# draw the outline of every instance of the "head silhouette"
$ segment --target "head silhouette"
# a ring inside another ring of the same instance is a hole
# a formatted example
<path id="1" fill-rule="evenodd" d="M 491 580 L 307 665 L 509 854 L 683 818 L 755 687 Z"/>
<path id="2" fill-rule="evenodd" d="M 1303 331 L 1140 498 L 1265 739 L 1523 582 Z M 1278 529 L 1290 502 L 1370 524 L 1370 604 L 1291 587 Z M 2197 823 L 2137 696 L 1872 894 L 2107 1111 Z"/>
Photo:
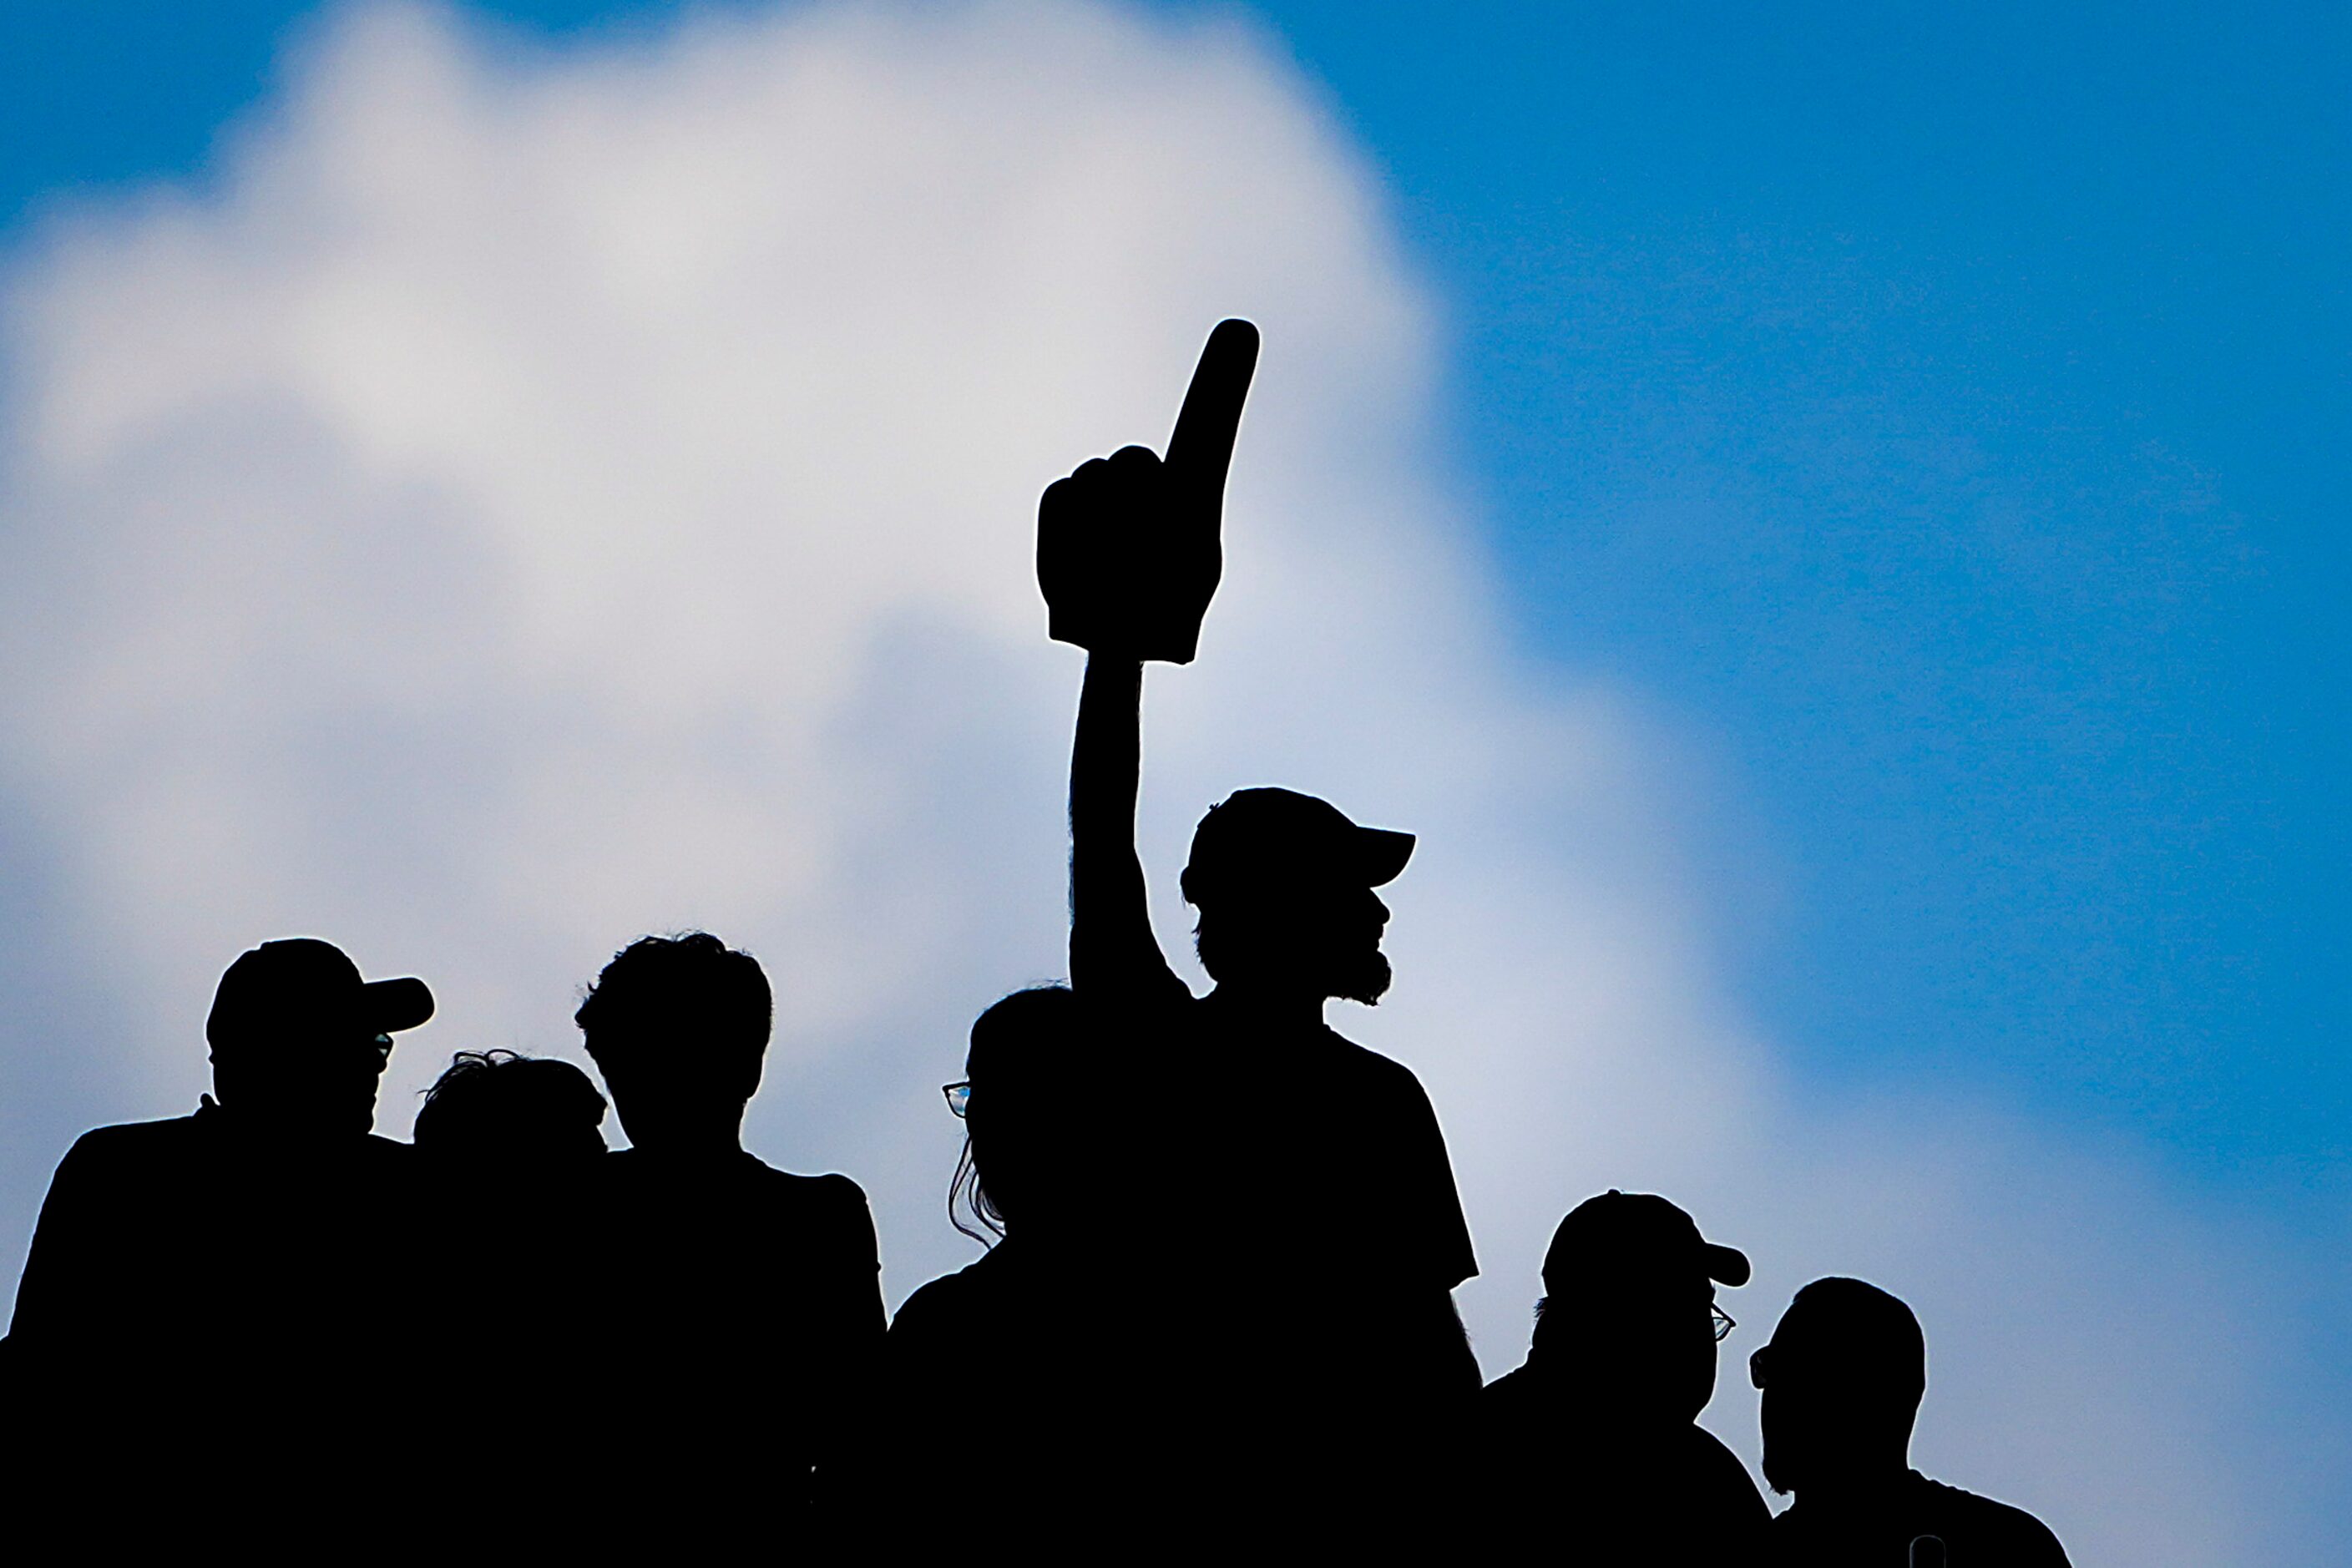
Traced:
<path id="1" fill-rule="evenodd" d="M 1582 1410 L 1596 1418 L 1620 1424 L 1681 1424 L 1694 1419 L 1713 1395 L 1717 1366 L 1715 1284 L 1741 1285 L 1750 1277 L 1747 1257 L 1734 1248 L 1706 1242 L 1689 1215 L 1662 1196 L 1612 1190 L 1580 1205 L 1560 1222 L 1545 1259 L 1536 1344 L 1545 1364 L 1575 1389 Z"/>
<path id="2" fill-rule="evenodd" d="M 1099 1105 L 1092 1086 L 1101 1068 L 1098 1042 L 1087 1039 L 1083 1005 L 1070 989 L 1054 984 L 1013 993 L 985 1010 L 972 1026 L 965 1070 L 970 1090 L 965 1115 L 967 1146 L 956 1184 L 982 1225 L 1002 1236 L 1017 1226 L 1024 1235 L 1066 1232 L 1076 1222 L 1090 1196 L 1100 1194 L 1100 1177 L 1092 1152 L 1101 1135 Z"/>
<path id="3" fill-rule="evenodd" d="M 1301 994 L 1375 1004 L 1390 984 L 1391 968 L 1379 945 L 1390 911 L 1373 891 L 1401 872 L 1415 844 L 1412 835 L 1360 826 L 1323 800 L 1276 787 L 1240 790 L 1208 813 L 1198 826 L 1181 882 L 1183 896 L 1198 910 L 1197 947 L 1202 963 L 1220 986 L 1253 992 Z"/>
<path id="4" fill-rule="evenodd" d="M 1751 1379 L 1762 1392 L 1763 1467 L 1768 1483 L 1783 1494 L 1817 1483 L 1835 1489 L 1899 1476 L 1907 1467 L 1908 1443 L 1926 1384 L 1925 1335 L 1908 1306 L 1882 1289 L 1857 1279 L 1829 1277 L 1803 1287 L 1782 1317 L 1769 1343 L 1750 1357 Z"/>
<path id="5" fill-rule="evenodd" d="M 744 1107 L 758 1086 L 772 1022 L 772 994 L 756 960 L 703 931 L 671 937 L 646 936 L 625 948 L 604 968 L 575 1014 L 588 1052 L 606 1081 L 623 1128 L 635 1148 L 664 1152 L 713 1152 L 739 1149 Z"/>
<path id="6" fill-rule="evenodd" d="M 487 1173 L 510 1174 L 574 1166 L 606 1151 L 600 1127 L 607 1103 L 583 1071 L 564 1061 L 523 1057 L 511 1051 L 460 1052 L 429 1089 L 415 1119 L 414 1145 L 442 1162 Z"/>
<path id="7" fill-rule="evenodd" d="M 222 976 L 206 1025 L 215 1097 L 241 1123 L 289 1138 L 364 1136 L 372 1127 L 378 1083 L 392 1047 L 392 1035 L 422 1025 L 435 1010 L 431 993 L 414 977 L 365 983 L 352 961 L 331 943 L 308 937 L 268 942 L 241 955 Z"/>

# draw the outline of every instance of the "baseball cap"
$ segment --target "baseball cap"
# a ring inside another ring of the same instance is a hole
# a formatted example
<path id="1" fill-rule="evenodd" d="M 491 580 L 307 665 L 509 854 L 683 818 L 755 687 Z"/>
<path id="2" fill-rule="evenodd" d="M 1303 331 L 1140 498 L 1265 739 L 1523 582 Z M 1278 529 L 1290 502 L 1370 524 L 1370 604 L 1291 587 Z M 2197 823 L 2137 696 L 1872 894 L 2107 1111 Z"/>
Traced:
<path id="1" fill-rule="evenodd" d="M 1601 1272 L 1614 1275 L 1700 1274 L 1718 1283 L 1735 1287 L 1748 1283 L 1751 1270 L 1746 1255 L 1736 1248 L 1706 1241 L 1689 1214 L 1662 1196 L 1611 1190 L 1585 1200 L 1561 1220 L 1545 1257 L 1543 1275 L 1547 1291 L 1561 1295 L 1576 1278 Z"/>
<path id="2" fill-rule="evenodd" d="M 206 1038 L 213 1044 L 330 1033 L 387 1034 L 416 1027 L 431 1017 L 436 1007 L 428 986 L 414 976 L 365 982 L 354 963 L 335 945 L 318 939 L 296 938 L 268 942 L 241 954 L 222 975 L 206 1025 Z"/>
<path id="3" fill-rule="evenodd" d="M 1185 900 L 1197 905 L 1223 887 L 1302 881 L 1378 887 L 1402 872 L 1416 843 L 1413 834 L 1359 826 L 1325 800 L 1276 786 L 1241 789 L 1208 812 L 1196 828 L 1181 884 Z"/>

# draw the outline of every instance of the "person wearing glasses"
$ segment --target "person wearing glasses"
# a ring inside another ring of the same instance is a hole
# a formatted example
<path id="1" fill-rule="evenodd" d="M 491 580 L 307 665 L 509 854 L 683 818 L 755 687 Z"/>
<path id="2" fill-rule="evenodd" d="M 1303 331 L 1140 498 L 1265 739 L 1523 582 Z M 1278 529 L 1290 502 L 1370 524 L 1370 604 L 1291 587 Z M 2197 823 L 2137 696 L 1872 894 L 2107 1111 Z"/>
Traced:
<path id="1" fill-rule="evenodd" d="M 608 1104 L 584 1072 L 569 1062 L 524 1056 L 512 1050 L 457 1051 L 450 1065 L 426 1090 L 411 1135 L 415 1148 L 459 1175 L 478 1176 L 483 1184 L 527 1184 L 551 1171 L 570 1173 L 584 1167 L 608 1151 L 601 1128 Z"/>
<path id="2" fill-rule="evenodd" d="M 1494 1507 L 1488 1520 L 1501 1541 L 1556 1541 L 1574 1562 L 1748 1563 L 1762 1547 L 1769 1510 L 1740 1460 L 1696 1421 L 1715 1390 L 1718 1344 L 1736 1324 L 1716 1303 L 1716 1286 L 1744 1286 L 1751 1272 L 1743 1252 L 1705 1240 L 1690 1215 L 1662 1196 L 1611 1190 L 1581 1203 L 1561 1221 L 1546 1255 L 1534 1341 L 1525 1364 L 1487 1386 L 1480 1397 L 1471 1482 Z"/>
<path id="3" fill-rule="evenodd" d="M 597 1160 L 610 1279 L 581 1307 L 595 1322 L 614 1412 L 596 1437 L 603 1512 L 621 1548 L 689 1558 L 734 1551 L 747 1508 L 805 1510 L 861 1447 L 884 1328 L 875 1228 L 862 1188 L 845 1175 L 802 1176 L 773 1168 L 743 1148 L 743 1118 L 761 1080 L 772 1026 L 772 993 L 755 958 L 700 931 L 635 941 L 604 967 L 574 1016 L 631 1147 Z"/>
<path id="4" fill-rule="evenodd" d="M 1117 1556 L 1165 1478 L 1151 1459 L 1153 1379 L 1136 1380 L 1137 1352 L 1150 1342 L 1127 1313 L 1131 1296 L 1120 1253 L 1134 1217 L 1120 1212 L 1131 1197 L 1132 1133 L 1114 1120 L 1124 1106 L 1078 998 L 1065 986 L 1041 986 L 1013 993 L 985 1009 L 971 1027 L 964 1079 L 943 1087 L 948 1110 L 962 1122 L 966 1142 L 948 1191 L 950 1223 L 988 1249 L 968 1267 L 919 1287 L 897 1312 L 885 1342 L 885 1403 L 894 1425 L 925 1444 L 951 1426 L 971 1433 L 983 1447 L 994 1545 L 1055 1560 L 1082 1554 Z"/>
<path id="5" fill-rule="evenodd" d="M 498 1456 L 497 1484 L 437 1489 L 433 1510 L 436 1539 L 466 1541 L 471 1557 L 551 1561 L 595 1552 L 604 1523 L 593 1510 L 547 1506 L 575 1483 L 578 1434 L 596 1429 L 604 1416 L 604 1389 L 593 1314 L 580 1310 L 600 1289 L 605 1261 L 593 1200 L 607 1149 L 601 1129 L 608 1104 L 586 1073 L 570 1062 L 496 1050 L 459 1052 L 426 1092 L 412 1130 L 422 1196 L 420 1268 L 425 1310 L 418 1321 L 432 1325 L 431 1373 L 403 1389 L 404 1404 L 435 1447 L 457 1439 L 471 1453 Z"/>
<path id="6" fill-rule="evenodd" d="M 1927 1563 L 2021 1568 L 2067 1568 L 2066 1552 L 2047 1525 L 2021 1509 L 1927 1479 L 1908 1464 L 1909 1442 L 1927 1384 L 1925 1337 L 1915 1313 L 1896 1297 L 1863 1280 L 1833 1277 L 1812 1281 L 1798 1292 L 1767 1343 L 1750 1356 L 1750 1379 L 1761 1393 L 1760 1415 L 1765 1479 L 1776 1492 L 1798 1498 L 1769 1525 L 1768 1562 L 1822 1568 Z"/>
<path id="7" fill-rule="evenodd" d="M 414 1172 L 409 1147 L 372 1134 L 378 1085 L 397 1034 L 423 1025 L 435 1011 L 430 989 L 415 977 L 366 982 L 351 958 L 325 941 L 302 938 L 268 942 L 241 955 L 221 977 L 205 1026 L 214 1089 L 189 1117 L 95 1129 L 75 1142 L 55 1173 L 24 1268 L 9 1334 L 22 1509 L 69 1520 L 75 1531 L 181 1528 L 200 1513 L 247 1542 L 282 1542 L 357 1511 L 373 1494 L 373 1469 L 350 1457 L 376 1451 L 380 1423 L 362 1413 L 383 1371 L 382 1325 L 403 1321 Z"/>

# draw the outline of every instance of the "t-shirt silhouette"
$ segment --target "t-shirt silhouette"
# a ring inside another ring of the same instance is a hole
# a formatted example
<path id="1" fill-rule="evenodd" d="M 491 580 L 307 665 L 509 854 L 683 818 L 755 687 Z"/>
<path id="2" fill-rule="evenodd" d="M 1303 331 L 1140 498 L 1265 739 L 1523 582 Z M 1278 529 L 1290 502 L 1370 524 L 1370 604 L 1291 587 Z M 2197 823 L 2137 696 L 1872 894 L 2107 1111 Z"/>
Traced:
<path id="1" fill-rule="evenodd" d="M 2059 1540 L 2041 1521 L 2023 1510 L 1925 1478 L 1914 1468 L 1867 1505 L 1831 1514 L 1801 1500 L 1773 1520 L 1768 1532 L 1769 1562 L 1798 1568 L 1837 1568 L 1907 1564 L 1912 1541 L 1929 1534 L 1943 1541 L 1948 1568 L 2068 1568 L 2068 1559 Z"/>
<path id="2" fill-rule="evenodd" d="M 862 1189 L 844 1175 L 802 1176 L 777 1170 L 740 1150 L 690 1159 L 627 1149 L 596 1161 L 609 1267 L 599 1296 L 582 1309 L 594 1312 L 612 1397 L 612 1424 L 596 1438 L 606 1503 L 623 1533 L 707 1546 L 738 1525 L 745 1510 L 804 1507 L 815 1496 L 814 1471 L 857 1450 L 884 1329 L 875 1229 Z"/>
<path id="3" fill-rule="evenodd" d="M 1149 1415 L 1127 1417 L 1129 1428 L 1166 1433 L 1170 1468 L 1205 1538 L 1248 1520 L 1276 1549 L 1373 1549 L 1381 1539 L 1423 1538 L 1442 1448 L 1456 1427 L 1451 1407 L 1476 1393 L 1477 1370 L 1447 1293 L 1476 1270 L 1471 1241 L 1433 1107 L 1412 1070 L 1321 1026 L 1274 1027 L 1214 995 L 1197 1000 L 1172 983 L 1138 1019 L 1131 1040 L 1150 1066 L 1154 1136 L 1139 1148 L 1137 1215 L 1169 1238 L 1148 1280 L 1118 1310 L 1153 1365 Z"/>
<path id="4" fill-rule="evenodd" d="M 1186 1215 L 1181 1248 L 1168 1259 L 1165 1283 L 1196 1282 L 1212 1299 L 1202 1314 L 1219 1321 L 1237 1289 L 1250 1304 L 1250 1327 L 1234 1334 L 1321 1396 L 1391 1400 L 1401 1380 L 1418 1390 L 1475 1373 L 1446 1305 L 1447 1292 L 1477 1271 L 1472 1242 L 1435 1111 L 1415 1074 L 1398 1062 L 1349 1041 L 1327 1026 L 1273 1026 L 1213 995 L 1195 1000 L 1179 985 L 1154 997 L 1138 1029 L 1151 1066 L 1153 1116 L 1162 1133 L 1169 1202 Z"/>
<path id="5" fill-rule="evenodd" d="M 595 1429 L 605 1415 L 605 1351 L 593 1303 L 607 1277 L 606 1244 L 594 1206 L 603 1152 L 552 1162 L 464 1159 L 425 1147 L 416 1157 L 421 1216 L 415 1261 L 423 1310 L 412 1333 L 423 1371 L 401 1380 L 395 1396 L 426 1451 L 463 1450 L 499 1456 L 495 1483 L 443 1488 L 434 1497 L 435 1529 L 467 1540 L 483 1554 L 504 1552 L 555 1556 L 596 1549 L 604 1524 L 592 1511 L 549 1508 L 547 1499 L 575 1484 L 581 1434 Z"/>
<path id="6" fill-rule="evenodd" d="M 1133 1349 L 1121 1318 L 1121 1292 L 1087 1257 L 1059 1257 L 1022 1238 L 1007 1238 L 967 1268 L 923 1285 L 899 1308 L 886 1339 L 883 1396 L 896 1436 L 884 1488 L 922 1465 L 924 1448 L 946 1430 L 964 1433 L 984 1483 L 991 1529 L 1000 1545 L 1014 1541 L 1051 1560 L 1079 1552 L 1116 1555 L 1168 1483 L 1165 1468 L 1134 1442 L 1154 1429 L 1131 1419 L 1153 1393 L 1149 1373 L 1139 1386 Z"/>
<path id="7" fill-rule="evenodd" d="M 1480 1397 L 1471 1482 L 1492 1525 L 1505 1541 L 1539 1540 L 1560 1547 L 1568 1560 L 1595 1564 L 1751 1563 L 1761 1550 L 1770 1512 L 1744 1465 L 1717 1437 L 1691 1421 L 1611 1422 L 1579 1405 L 1576 1394 L 1533 1357 L 1528 1363 L 1487 1385 Z"/>
<path id="8" fill-rule="evenodd" d="M 1195 1124 L 1213 1141 L 1202 1149 L 1212 1184 L 1226 1189 L 1233 1201 L 1217 1215 L 1226 1245 L 1265 1268 L 1269 1287 L 1288 1280 L 1315 1292 L 1341 1285 L 1443 1295 L 1477 1272 L 1473 1245 L 1434 1109 L 1416 1076 L 1403 1065 L 1344 1038 L 1326 1025 L 1294 1030 L 1266 1026 L 1211 997 L 1181 1009 L 1181 1026 L 1208 1072 L 1200 1085 L 1171 1085 L 1177 1121 Z"/>
<path id="9" fill-rule="evenodd" d="M 207 1515 L 239 1531 L 297 1533 L 373 1492 L 373 1462 L 393 1425 L 374 1404 L 394 1337 L 413 1325 L 413 1150 L 373 1134 L 294 1143 L 268 1137 L 209 1099 L 190 1117 L 94 1129 L 78 1140 L 56 1171 L 26 1264 L 11 1328 L 11 1358 L 30 1419 L 58 1469 L 25 1499 L 69 1509 L 82 1488 L 139 1498 L 152 1517 L 200 1500 Z"/>

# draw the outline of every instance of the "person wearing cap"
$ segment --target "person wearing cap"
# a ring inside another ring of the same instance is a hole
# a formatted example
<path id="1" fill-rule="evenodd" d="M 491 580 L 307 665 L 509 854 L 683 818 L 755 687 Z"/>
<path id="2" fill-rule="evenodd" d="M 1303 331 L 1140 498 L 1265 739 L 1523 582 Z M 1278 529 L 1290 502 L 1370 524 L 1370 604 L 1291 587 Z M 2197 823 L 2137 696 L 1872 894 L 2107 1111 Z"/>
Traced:
<path id="1" fill-rule="evenodd" d="M 1768 1562 L 1823 1567 L 1927 1562 L 2023 1568 L 2067 1568 L 2065 1550 L 2046 1525 L 2021 1509 L 1928 1479 L 1909 1466 L 1909 1442 L 1927 1384 L 1925 1337 L 1913 1310 L 1896 1297 L 1863 1280 L 1831 1277 L 1800 1289 L 1767 1343 L 1750 1356 L 1750 1379 L 1759 1390 L 1764 1474 L 1774 1491 L 1798 1500 L 1771 1521 Z"/>
<path id="2" fill-rule="evenodd" d="M 109 1456 L 103 1478 L 79 1466 L 45 1500 L 62 1509 L 88 1485 L 143 1488 L 161 1500 L 184 1486 L 216 1513 L 268 1511 L 278 1524 L 329 1512 L 356 1475 L 338 1440 L 358 1436 L 362 1403 L 380 1371 L 379 1327 L 403 1312 L 413 1237 L 408 1147 L 371 1133 L 378 1083 L 396 1034 L 423 1025 L 435 1010 L 430 990 L 416 978 L 368 982 L 343 952 L 320 940 L 269 941 L 240 956 L 221 978 L 206 1025 L 214 1089 L 189 1117 L 96 1129 L 77 1140 L 52 1177 L 22 1276 L 8 1340 L 37 1415 L 27 1428 L 48 1428 L 56 1451 Z M 262 1497 L 257 1478 L 275 1467 L 278 1478 Z"/>
<path id="3" fill-rule="evenodd" d="M 1377 891 L 1401 874 L 1414 847 L 1411 834 L 1360 826 L 1326 800 L 1282 788 L 1243 789 L 1200 822 L 1180 885 L 1197 913 L 1197 953 L 1214 988 L 1197 999 L 1169 964 L 1153 934 L 1134 830 L 1139 781 L 1142 662 L 1189 662 L 1217 568 L 1217 510 L 1257 344 L 1255 330 L 1229 321 L 1211 336 L 1164 460 L 1139 447 L 1088 464 L 1048 489 L 1039 509 L 1039 574 L 1057 637 L 1088 649 L 1070 773 L 1071 984 L 1164 1086 L 1156 1120 L 1182 1156 L 1168 1163 L 1159 1211 L 1185 1215 L 1185 1240 L 1154 1301 L 1162 1345 L 1188 1359 L 1164 1384 L 1199 1395 L 1192 1419 L 1217 1434 L 1202 1450 L 1218 1463 L 1217 1487 L 1258 1490 L 1301 1518 L 1394 1521 L 1414 1498 L 1392 1481 L 1477 1393 L 1478 1374 L 1449 1293 L 1477 1268 L 1441 1129 L 1427 1095 L 1408 1068 L 1341 1037 L 1323 1018 L 1333 999 L 1376 1005 L 1391 981 L 1380 944 L 1390 912 Z"/>
<path id="4" fill-rule="evenodd" d="M 1750 1278 L 1748 1259 L 1736 1248 L 1706 1241 L 1690 1215 L 1662 1196 L 1612 1190 L 1582 1202 L 1560 1222 L 1545 1258 L 1535 1338 L 1525 1364 L 1486 1387 L 1477 1414 L 1474 1477 L 1498 1539 L 1559 1542 L 1571 1560 L 1601 1563 L 1750 1563 L 1761 1547 L 1769 1512 L 1744 1466 L 1696 1420 L 1715 1392 L 1717 1342 L 1734 1323 L 1716 1304 L 1716 1285 L 1740 1287 Z"/>

